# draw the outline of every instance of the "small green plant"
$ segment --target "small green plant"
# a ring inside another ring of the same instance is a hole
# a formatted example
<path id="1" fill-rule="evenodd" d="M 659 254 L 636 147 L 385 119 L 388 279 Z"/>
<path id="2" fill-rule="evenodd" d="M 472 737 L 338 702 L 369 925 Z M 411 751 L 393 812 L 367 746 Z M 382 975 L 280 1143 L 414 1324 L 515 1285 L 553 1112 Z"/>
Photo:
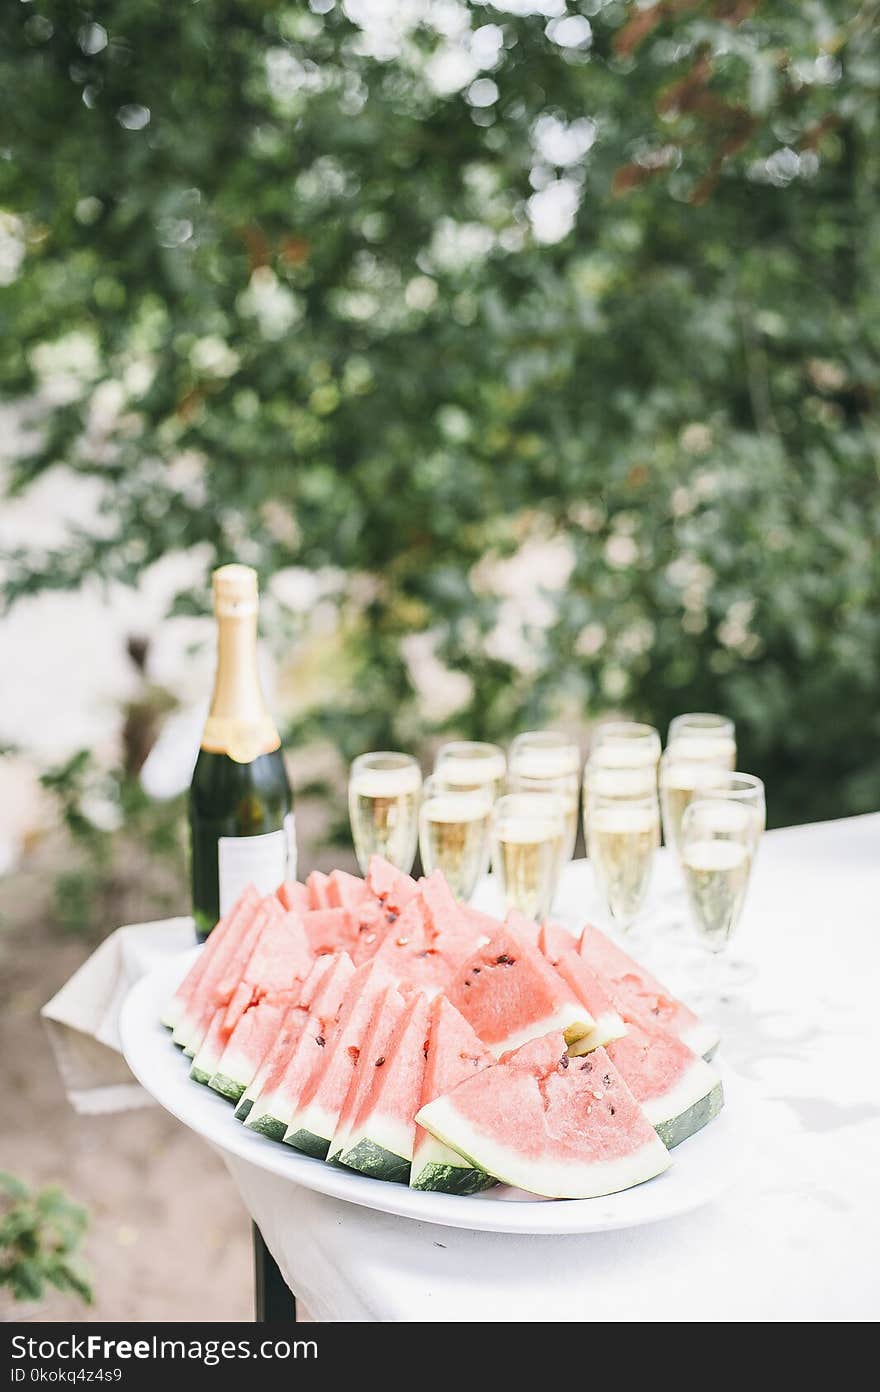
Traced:
<path id="1" fill-rule="evenodd" d="M 76 1258 L 77 1251 L 88 1222 L 87 1210 L 72 1202 L 57 1185 L 33 1192 L 18 1177 L 0 1171 L 0 1288 L 8 1287 L 15 1299 L 21 1301 L 42 1299 L 48 1284 L 61 1291 L 76 1294 L 86 1303 L 92 1303 L 92 1290 Z"/>

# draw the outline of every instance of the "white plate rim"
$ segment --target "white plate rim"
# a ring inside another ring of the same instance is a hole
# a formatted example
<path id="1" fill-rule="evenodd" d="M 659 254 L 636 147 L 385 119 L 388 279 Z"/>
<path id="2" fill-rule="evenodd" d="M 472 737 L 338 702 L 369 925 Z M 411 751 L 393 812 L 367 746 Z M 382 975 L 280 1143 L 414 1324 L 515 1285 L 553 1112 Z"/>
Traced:
<path id="1" fill-rule="evenodd" d="M 215 1148 L 283 1179 L 336 1199 L 400 1217 L 468 1230 L 530 1234 L 579 1234 L 617 1230 L 665 1220 L 693 1211 L 718 1197 L 736 1178 L 744 1152 L 743 1139 L 748 1133 L 746 1088 L 742 1080 L 722 1064 L 719 1068 L 725 1087 L 725 1108 L 711 1125 L 673 1150 L 673 1164 L 664 1174 L 627 1191 L 594 1199 L 554 1201 L 530 1199 L 503 1201 L 497 1192 L 464 1197 L 413 1190 L 331 1166 L 248 1130 L 235 1120 L 230 1103 L 188 1077 L 189 1060 L 171 1043 L 169 1031 L 160 1024 L 159 1015 L 199 949 L 193 949 L 160 962 L 131 988 L 124 1001 L 118 1022 L 123 1054 L 133 1074 L 158 1104 Z"/>

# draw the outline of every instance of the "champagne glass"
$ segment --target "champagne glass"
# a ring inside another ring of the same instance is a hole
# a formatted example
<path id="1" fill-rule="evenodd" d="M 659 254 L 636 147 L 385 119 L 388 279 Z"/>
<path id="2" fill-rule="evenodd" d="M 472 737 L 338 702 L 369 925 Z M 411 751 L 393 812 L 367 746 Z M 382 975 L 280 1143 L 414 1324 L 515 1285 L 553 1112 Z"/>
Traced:
<path id="1" fill-rule="evenodd" d="M 649 764 L 656 769 L 661 753 L 661 742 L 659 733 L 654 727 L 642 722 L 628 721 L 603 721 L 593 731 L 591 754 L 604 757 L 609 766 L 624 768 L 638 768 Z"/>
<path id="2" fill-rule="evenodd" d="M 441 776 L 433 776 L 425 782 L 419 815 L 419 844 L 424 872 L 429 875 L 435 868 L 442 871 L 454 895 L 461 900 L 469 900 L 488 861 L 490 823 L 493 803 L 492 783 L 466 789 L 446 783 Z"/>
<path id="3" fill-rule="evenodd" d="M 560 871 L 573 855 L 577 836 L 579 807 L 579 781 L 576 773 L 561 775 L 555 778 L 533 778 L 512 770 L 507 779 L 507 785 L 509 793 L 532 794 L 550 794 L 558 797 L 563 807 L 564 831 L 560 851 Z"/>
<path id="4" fill-rule="evenodd" d="M 565 835 L 565 816 L 563 803 L 557 795 L 548 793 L 505 794 L 494 805 L 491 822 L 492 854 L 493 871 L 498 878 L 506 909 L 515 908 L 532 919 L 541 920 L 548 914 L 557 888 L 562 862 L 561 852 Z"/>
<path id="5" fill-rule="evenodd" d="M 593 867 L 597 885 L 604 899 L 613 924 L 622 931 L 628 931 L 644 905 L 655 857 L 660 841 L 660 817 L 656 788 L 647 794 L 622 798 L 612 793 L 609 797 L 593 790 L 588 797 L 585 809 L 585 833 L 590 861 Z"/>
<path id="6" fill-rule="evenodd" d="M 696 793 L 718 777 L 719 771 L 732 771 L 735 765 L 736 749 L 734 724 L 729 718 L 711 713 L 692 713 L 675 717 L 670 723 L 667 747 L 661 759 L 659 776 L 664 839 L 667 845 L 678 852 L 681 823 L 685 809 Z"/>
<path id="7" fill-rule="evenodd" d="M 702 799 L 719 799 L 734 802 L 748 809 L 752 819 L 753 857 L 766 826 L 766 805 L 765 784 L 757 776 L 737 771 L 730 772 L 719 770 L 710 783 L 699 792 Z"/>
<path id="8" fill-rule="evenodd" d="M 361 871 L 365 874 L 372 854 L 380 855 L 406 874 L 412 869 L 418 836 L 418 811 L 422 780 L 421 770 L 413 756 L 397 752 L 383 751 L 364 754 L 355 759 L 351 767 L 348 792 L 350 819 L 356 855 Z"/>
<path id="9" fill-rule="evenodd" d="M 695 927 L 708 953 L 707 962 L 709 968 L 703 990 L 704 1003 L 717 1005 L 719 992 L 727 984 L 716 964 L 712 970 L 713 959 L 724 952 L 741 916 L 749 881 L 756 844 L 754 810 L 741 802 L 715 797 L 705 798 L 701 796 L 690 803 L 682 818 L 680 852 L 686 888 Z"/>
<path id="10" fill-rule="evenodd" d="M 579 803 L 580 752 L 576 744 L 563 735 L 550 731 L 532 731 L 517 736 L 510 747 L 508 785 L 511 792 L 534 793 L 547 793 L 561 798 L 564 807 L 565 831 L 560 853 L 563 865 L 573 855 L 577 834 Z"/>
<path id="11" fill-rule="evenodd" d="M 489 743 L 474 741 L 453 741 L 440 746 L 435 763 L 435 773 L 440 775 L 448 785 L 463 789 L 472 789 L 488 785 L 492 788 L 494 798 L 502 794 L 507 765 L 506 756 L 499 746 Z"/>

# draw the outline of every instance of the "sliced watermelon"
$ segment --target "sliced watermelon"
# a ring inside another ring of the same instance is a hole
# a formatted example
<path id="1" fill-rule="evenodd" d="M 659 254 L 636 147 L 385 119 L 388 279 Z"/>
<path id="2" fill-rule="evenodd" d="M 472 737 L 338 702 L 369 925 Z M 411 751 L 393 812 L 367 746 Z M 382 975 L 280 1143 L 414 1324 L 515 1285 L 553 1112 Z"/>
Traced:
<path id="1" fill-rule="evenodd" d="M 277 1140 L 282 1140 L 303 1090 L 313 1071 L 321 1069 L 325 1052 L 332 1037 L 342 1000 L 355 970 L 347 954 L 341 953 L 331 958 L 331 968 L 321 980 L 308 1013 L 286 1058 L 279 1059 L 279 1067 L 272 1069 L 266 1085 L 252 1107 L 244 1124 L 248 1127 Z"/>
<path id="2" fill-rule="evenodd" d="M 226 1006 L 219 1006 L 215 1011 L 200 1047 L 196 1053 L 190 1066 L 189 1075 L 192 1079 L 207 1086 L 216 1069 L 228 1041 L 230 1032 L 225 1027 Z"/>
<path id="3" fill-rule="evenodd" d="M 607 1045 L 613 1040 L 621 1038 L 626 1032 L 626 1025 L 615 1005 L 607 987 L 575 949 L 575 942 L 572 935 L 546 922 L 540 930 L 539 945 L 545 957 L 549 960 L 581 1002 L 587 1007 L 595 1022 L 593 1029 L 586 1036 L 571 1047 L 572 1054 L 582 1055 L 598 1045 Z"/>
<path id="4" fill-rule="evenodd" d="M 513 931 L 520 937 L 538 946 L 541 931 L 539 923 L 515 909 L 509 909 L 504 920 L 505 925 Z"/>
<path id="5" fill-rule="evenodd" d="M 255 1101 L 261 1094 L 274 1073 L 283 1071 L 318 991 L 335 958 L 330 955 L 324 955 L 315 959 L 309 975 L 302 986 L 298 1001 L 289 1009 L 276 1038 L 263 1060 L 254 1078 L 240 1098 L 235 1110 L 235 1117 L 242 1121 L 246 1119 Z"/>
<path id="6" fill-rule="evenodd" d="M 425 993 L 416 993 L 408 1000 L 389 1040 L 384 1063 L 372 1060 L 372 1075 L 347 1134 L 346 1144 L 338 1158 L 340 1163 L 378 1179 L 409 1183 L 415 1136 L 414 1116 L 421 1103 L 427 1048 L 429 1001 Z"/>
<path id="7" fill-rule="evenodd" d="M 507 927 L 502 927 L 489 943 L 482 946 L 460 967 L 447 992 L 448 997 L 496 1056 L 529 1040 L 556 1030 L 563 1030 L 570 1044 L 587 1035 L 596 1027 L 592 1015 L 534 944 L 519 936 Z"/>
<path id="8" fill-rule="evenodd" d="M 249 884 L 239 897 L 229 914 L 219 921 L 201 948 L 194 963 L 169 1002 L 161 1022 L 176 1032 L 182 1020 L 188 1005 L 209 973 L 222 973 L 228 960 L 234 951 L 240 936 L 252 919 L 260 903 L 260 896 L 253 885 Z"/>
<path id="9" fill-rule="evenodd" d="M 707 1062 L 688 1048 L 680 1039 L 648 1019 L 636 1017 L 634 1012 L 627 1012 L 626 1034 L 608 1046 L 608 1053 L 667 1148 L 672 1148 L 702 1128 L 720 1112 L 724 1100 L 721 1080 Z"/>
<path id="10" fill-rule="evenodd" d="M 456 1085 L 493 1062 L 493 1057 L 461 1014 L 442 994 L 432 1002 L 427 1054 L 420 1105 L 424 1106 L 453 1089 Z M 464 1195 L 477 1192 L 494 1182 L 490 1176 L 466 1163 L 461 1155 L 438 1140 L 422 1127 L 417 1125 L 409 1185 L 414 1188 Z"/>
<path id="11" fill-rule="evenodd" d="M 549 1198 L 590 1198 L 622 1190 L 655 1177 L 670 1165 L 670 1156 L 604 1049 L 598 1048 L 584 1060 L 569 1058 L 562 1033 L 555 1031 L 517 1049 L 420 1109 L 416 1120 L 471 1163 L 502 1181 Z"/>
<path id="12" fill-rule="evenodd" d="M 279 900 L 286 910 L 301 913 L 306 912 L 310 907 L 310 901 L 307 886 L 297 881 L 286 881 L 281 884 L 276 892 Z"/>
<path id="13" fill-rule="evenodd" d="M 461 907 L 453 895 L 442 873 L 438 869 L 418 882 L 418 895 L 424 906 L 426 924 L 431 938 L 430 946 L 432 951 L 442 953 L 450 964 L 457 967 L 473 952 L 483 935 L 475 926 L 471 917 L 462 913 Z M 497 922 L 492 926 L 497 930 Z"/>
<path id="14" fill-rule="evenodd" d="M 316 955 L 344 950 L 351 952 L 358 942 L 359 930 L 358 919 L 354 913 L 344 908 L 314 909 L 303 914 L 301 920 L 311 948 Z"/>
<path id="15" fill-rule="evenodd" d="M 321 871 L 312 871 L 307 878 L 306 884 L 309 897 L 309 904 L 312 909 L 324 909 L 333 907 L 329 892 L 329 877 Z"/>
<path id="16" fill-rule="evenodd" d="M 314 961 L 314 955 L 299 917 L 295 912 L 289 912 L 266 926 L 254 946 L 239 983 L 227 1009 L 225 1025 L 231 1032 L 246 1006 L 278 991 L 289 990 L 306 979 Z M 242 997 L 245 992 L 250 994 L 246 1003 L 242 1005 Z"/>
<path id="17" fill-rule="evenodd" d="M 610 983 L 618 1005 L 632 1008 L 634 1012 L 652 1019 L 678 1037 L 696 1053 L 708 1059 L 715 1052 L 719 1039 L 718 1032 L 675 997 L 655 978 L 597 928 L 587 924 L 583 931 L 577 950 L 598 975 Z"/>
<path id="18" fill-rule="evenodd" d="M 389 984 L 376 999 L 349 1088 L 326 1157 L 328 1163 L 340 1163 L 340 1157 L 348 1142 L 353 1124 L 364 1100 L 369 1094 L 376 1069 L 380 1069 L 386 1064 L 394 1031 L 405 1009 L 404 1000 L 394 985 Z"/>
<path id="19" fill-rule="evenodd" d="M 331 902 L 331 906 L 347 909 L 356 912 L 363 900 L 370 897 L 370 891 L 364 880 L 339 869 L 335 869 L 330 874 L 327 889 L 327 895 Z"/>
<path id="20" fill-rule="evenodd" d="M 211 966 L 188 1003 L 174 1032 L 174 1042 L 181 1044 L 188 1056 L 195 1057 L 201 1047 L 215 1011 L 219 1006 L 228 1004 L 239 983 L 256 941 L 267 926 L 283 917 L 284 911 L 275 896 L 267 896 L 260 900 L 252 917 L 239 932 L 230 954 Z"/>
<path id="21" fill-rule="evenodd" d="M 470 925 L 473 931 L 476 945 L 483 940 L 487 940 L 498 930 L 498 919 L 467 904 L 459 904 L 459 909 Z"/>
<path id="22" fill-rule="evenodd" d="M 253 1078 L 265 1054 L 277 1034 L 287 1010 L 295 1003 L 298 992 L 289 991 L 265 997 L 251 1006 L 242 1014 L 230 1035 L 216 1068 L 209 1081 L 213 1090 L 236 1102 Z"/>
<path id="23" fill-rule="evenodd" d="M 360 966 L 351 979 L 340 1009 L 337 1026 L 329 1040 L 320 1068 L 314 1070 L 303 1088 L 284 1140 L 311 1155 L 325 1158 L 345 1101 L 376 998 L 388 983 L 387 970 L 371 962 Z"/>
<path id="24" fill-rule="evenodd" d="M 388 909 L 399 912 L 403 909 L 416 892 L 417 886 L 412 877 L 400 871 L 381 856 L 373 855 L 369 863 L 366 878 L 367 885 L 371 893 Z"/>

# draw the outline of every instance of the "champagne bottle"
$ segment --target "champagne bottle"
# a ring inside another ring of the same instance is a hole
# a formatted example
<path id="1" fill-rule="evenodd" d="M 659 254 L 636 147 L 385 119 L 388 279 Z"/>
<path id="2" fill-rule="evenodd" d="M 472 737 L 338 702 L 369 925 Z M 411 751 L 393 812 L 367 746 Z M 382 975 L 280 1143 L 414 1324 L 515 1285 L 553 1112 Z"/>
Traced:
<path id="1" fill-rule="evenodd" d="M 255 570 L 234 563 L 217 569 L 213 576 L 214 609 L 218 630 L 217 668 L 211 705 L 192 779 L 189 801 L 193 910 L 198 938 L 202 941 L 250 881 L 263 893 L 273 892 L 281 881 L 296 874 L 295 828 L 291 792 L 277 730 L 265 706 L 257 666 L 258 583 Z"/>

